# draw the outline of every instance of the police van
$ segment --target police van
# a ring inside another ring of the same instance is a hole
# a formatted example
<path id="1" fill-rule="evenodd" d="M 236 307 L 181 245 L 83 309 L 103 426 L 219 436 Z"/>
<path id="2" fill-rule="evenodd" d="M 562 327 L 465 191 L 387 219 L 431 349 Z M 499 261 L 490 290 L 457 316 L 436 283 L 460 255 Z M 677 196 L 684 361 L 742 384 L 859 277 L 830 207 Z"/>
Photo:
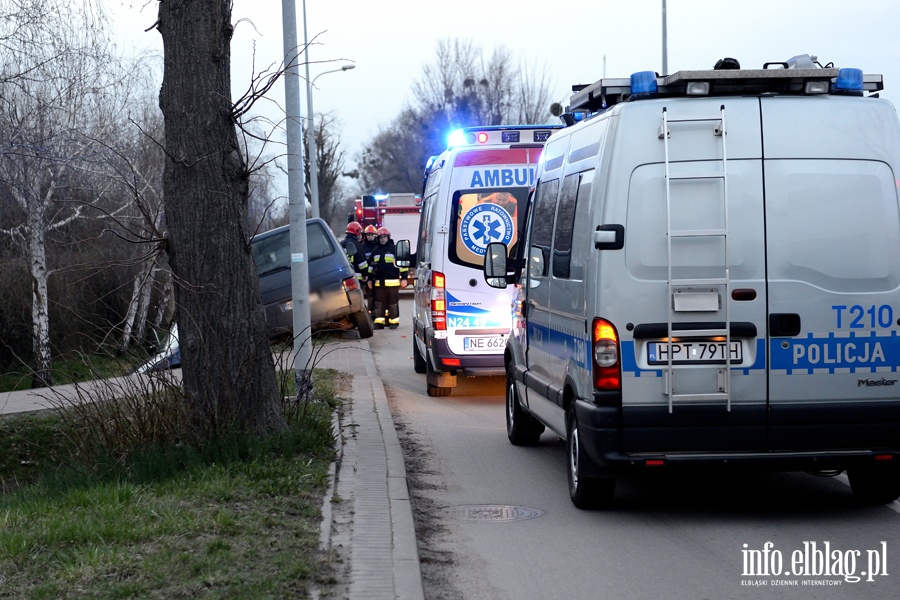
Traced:
<path id="1" fill-rule="evenodd" d="M 519 250 L 512 255 L 502 243 L 489 246 L 484 279 L 497 288 L 518 283 L 513 332 L 504 356 L 507 373 L 507 434 L 513 445 L 536 445 L 545 427 L 567 441 L 569 493 L 576 507 L 593 508 L 613 502 L 616 476 L 627 471 L 671 470 L 686 467 L 754 468 L 834 474 L 846 470 L 854 495 L 866 502 L 889 502 L 900 496 L 900 183 L 900 126 L 894 106 L 874 93 L 883 88 L 881 75 L 820 66 L 814 57 L 803 56 L 757 69 L 740 69 L 733 59 L 719 62 L 732 68 L 679 72 L 666 76 L 644 71 L 625 79 L 604 79 L 575 90 L 565 119 L 572 125 L 552 135 L 544 148 Z"/>
<path id="2" fill-rule="evenodd" d="M 544 142 L 559 125 L 466 127 L 449 136 L 448 150 L 430 160 L 427 166 L 415 259 L 415 284 L 413 354 L 415 371 L 426 375 L 429 396 L 447 396 L 455 386 L 459 375 L 467 377 L 504 374 L 503 355 L 511 324 L 511 291 L 500 292 L 487 286 L 482 277 L 485 249 L 490 242 L 501 242 L 514 251 L 524 219 L 523 207 L 534 181 L 535 170 Z M 398 257 L 402 258 L 407 244 L 398 246 Z"/>

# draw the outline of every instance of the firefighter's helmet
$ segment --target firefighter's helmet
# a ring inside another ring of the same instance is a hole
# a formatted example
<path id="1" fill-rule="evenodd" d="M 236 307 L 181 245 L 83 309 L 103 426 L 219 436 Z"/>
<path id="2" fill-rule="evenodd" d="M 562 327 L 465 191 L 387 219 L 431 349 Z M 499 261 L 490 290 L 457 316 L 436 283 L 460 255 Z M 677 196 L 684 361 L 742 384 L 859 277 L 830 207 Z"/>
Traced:
<path id="1" fill-rule="evenodd" d="M 375 226 L 370 224 L 370 225 L 366 226 L 364 230 L 365 235 L 366 234 L 377 234 L 377 230 Z"/>
<path id="2" fill-rule="evenodd" d="M 380 236 L 386 236 L 390 237 L 390 233 L 388 229 L 385 227 L 381 227 L 377 229 L 377 235 Z"/>
<path id="3" fill-rule="evenodd" d="M 358 236 L 362 233 L 363 229 L 360 223 L 356 221 L 351 221 L 347 226 L 346 233 Z"/>

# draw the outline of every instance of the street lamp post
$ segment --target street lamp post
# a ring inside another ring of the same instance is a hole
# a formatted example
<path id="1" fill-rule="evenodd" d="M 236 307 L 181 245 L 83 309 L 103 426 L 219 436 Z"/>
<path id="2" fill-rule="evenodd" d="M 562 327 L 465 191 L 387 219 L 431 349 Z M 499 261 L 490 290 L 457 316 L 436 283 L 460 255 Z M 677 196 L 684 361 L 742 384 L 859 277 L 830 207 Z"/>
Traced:
<path id="1" fill-rule="evenodd" d="M 337 69 L 330 70 L 319 74 L 311 81 L 309 81 L 308 72 L 308 61 L 307 64 L 307 109 L 308 123 L 307 130 L 309 162 L 310 168 L 310 186 L 312 217 L 318 219 L 320 215 L 319 206 L 318 181 L 317 146 L 315 128 L 312 92 L 316 80 L 323 75 L 330 73 L 341 72 L 355 68 L 355 64 L 346 64 Z"/>
<path id="2" fill-rule="evenodd" d="M 308 336 L 310 327 L 309 284 L 307 256 L 306 217 L 302 148 L 302 132 L 300 113 L 296 8 L 294 0 L 282 0 L 283 32 L 283 41 L 285 57 L 285 97 L 289 211 L 290 226 L 291 276 L 293 315 L 295 381 L 297 397 L 302 398 L 311 387 L 312 379 L 312 344 Z"/>

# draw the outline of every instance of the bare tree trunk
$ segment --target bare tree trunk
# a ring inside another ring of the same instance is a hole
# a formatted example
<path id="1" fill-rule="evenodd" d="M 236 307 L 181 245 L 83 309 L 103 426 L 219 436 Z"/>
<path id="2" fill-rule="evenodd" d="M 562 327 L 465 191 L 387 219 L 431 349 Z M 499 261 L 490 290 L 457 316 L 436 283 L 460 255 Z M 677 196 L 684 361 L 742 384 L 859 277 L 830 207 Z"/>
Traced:
<path id="1" fill-rule="evenodd" d="M 168 327 L 174 313 L 174 309 L 173 288 L 171 271 L 167 269 L 161 269 L 163 282 L 162 296 L 158 305 L 156 314 L 153 323 L 154 330 L 159 330 L 164 321 Z"/>
<path id="2" fill-rule="evenodd" d="M 144 290 L 149 288 L 149 284 L 154 266 L 153 260 L 148 260 L 141 268 L 139 272 L 135 275 L 133 287 L 128 309 L 123 326 L 123 330 L 122 337 L 119 344 L 119 351 L 123 353 L 127 352 L 132 342 L 132 335 L 137 321 L 142 320 L 139 316 L 140 310 L 143 305 L 146 313 L 146 303 L 142 304 L 146 296 Z"/>
<path id="3" fill-rule="evenodd" d="M 231 2 L 227 0 L 168 0 L 160 2 L 158 28 L 162 35 L 164 50 L 164 74 L 159 103 L 165 119 L 166 162 L 163 183 L 169 233 L 169 261 L 176 279 L 176 320 L 178 324 L 184 386 L 198 435 L 203 439 L 234 430 L 269 434 L 284 428 L 262 303 L 246 225 L 248 194 L 248 172 L 238 146 L 230 89 Z"/>
<path id="4" fill-rule="evenodd" d="M 32 387 L 43 387 L 52 385 L 52 369 L 49 330 L 49 311 L 48 278 L 43 203 L 29 204 L 28 221 L 29 267 L 32 283 L 32 340 L 34 365 L 32 379 Z"/>

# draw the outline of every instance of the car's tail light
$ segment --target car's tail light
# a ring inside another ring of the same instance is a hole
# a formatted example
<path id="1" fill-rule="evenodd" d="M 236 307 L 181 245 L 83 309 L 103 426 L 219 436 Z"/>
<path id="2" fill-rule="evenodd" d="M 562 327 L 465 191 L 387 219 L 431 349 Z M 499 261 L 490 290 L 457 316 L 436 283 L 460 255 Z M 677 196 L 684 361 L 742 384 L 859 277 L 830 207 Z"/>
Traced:
<path id="1" fill-rule="evenodd" d="M 621 389 L 621 370 L 619 340 L 614 326 L 604 319 L 594 318 L 592 329 L 592 366 L 594 387 L 599 390 L 615 391 Z"/>
<path id="2" fill-rule="evenodd" d="M 434 330 L 446 330 L 446 307 L 445 278 L 443 274 L 439 272 L 432 272 L 431 303 L 431 314 L 432 326 Z"/>
<path id="3" fill-rule="evenodd" d="M 342 281 L 345 292 L 350 292 L 354 290 L 359 289 L 359 280 L 355 277 L 345 279 Z"/>

